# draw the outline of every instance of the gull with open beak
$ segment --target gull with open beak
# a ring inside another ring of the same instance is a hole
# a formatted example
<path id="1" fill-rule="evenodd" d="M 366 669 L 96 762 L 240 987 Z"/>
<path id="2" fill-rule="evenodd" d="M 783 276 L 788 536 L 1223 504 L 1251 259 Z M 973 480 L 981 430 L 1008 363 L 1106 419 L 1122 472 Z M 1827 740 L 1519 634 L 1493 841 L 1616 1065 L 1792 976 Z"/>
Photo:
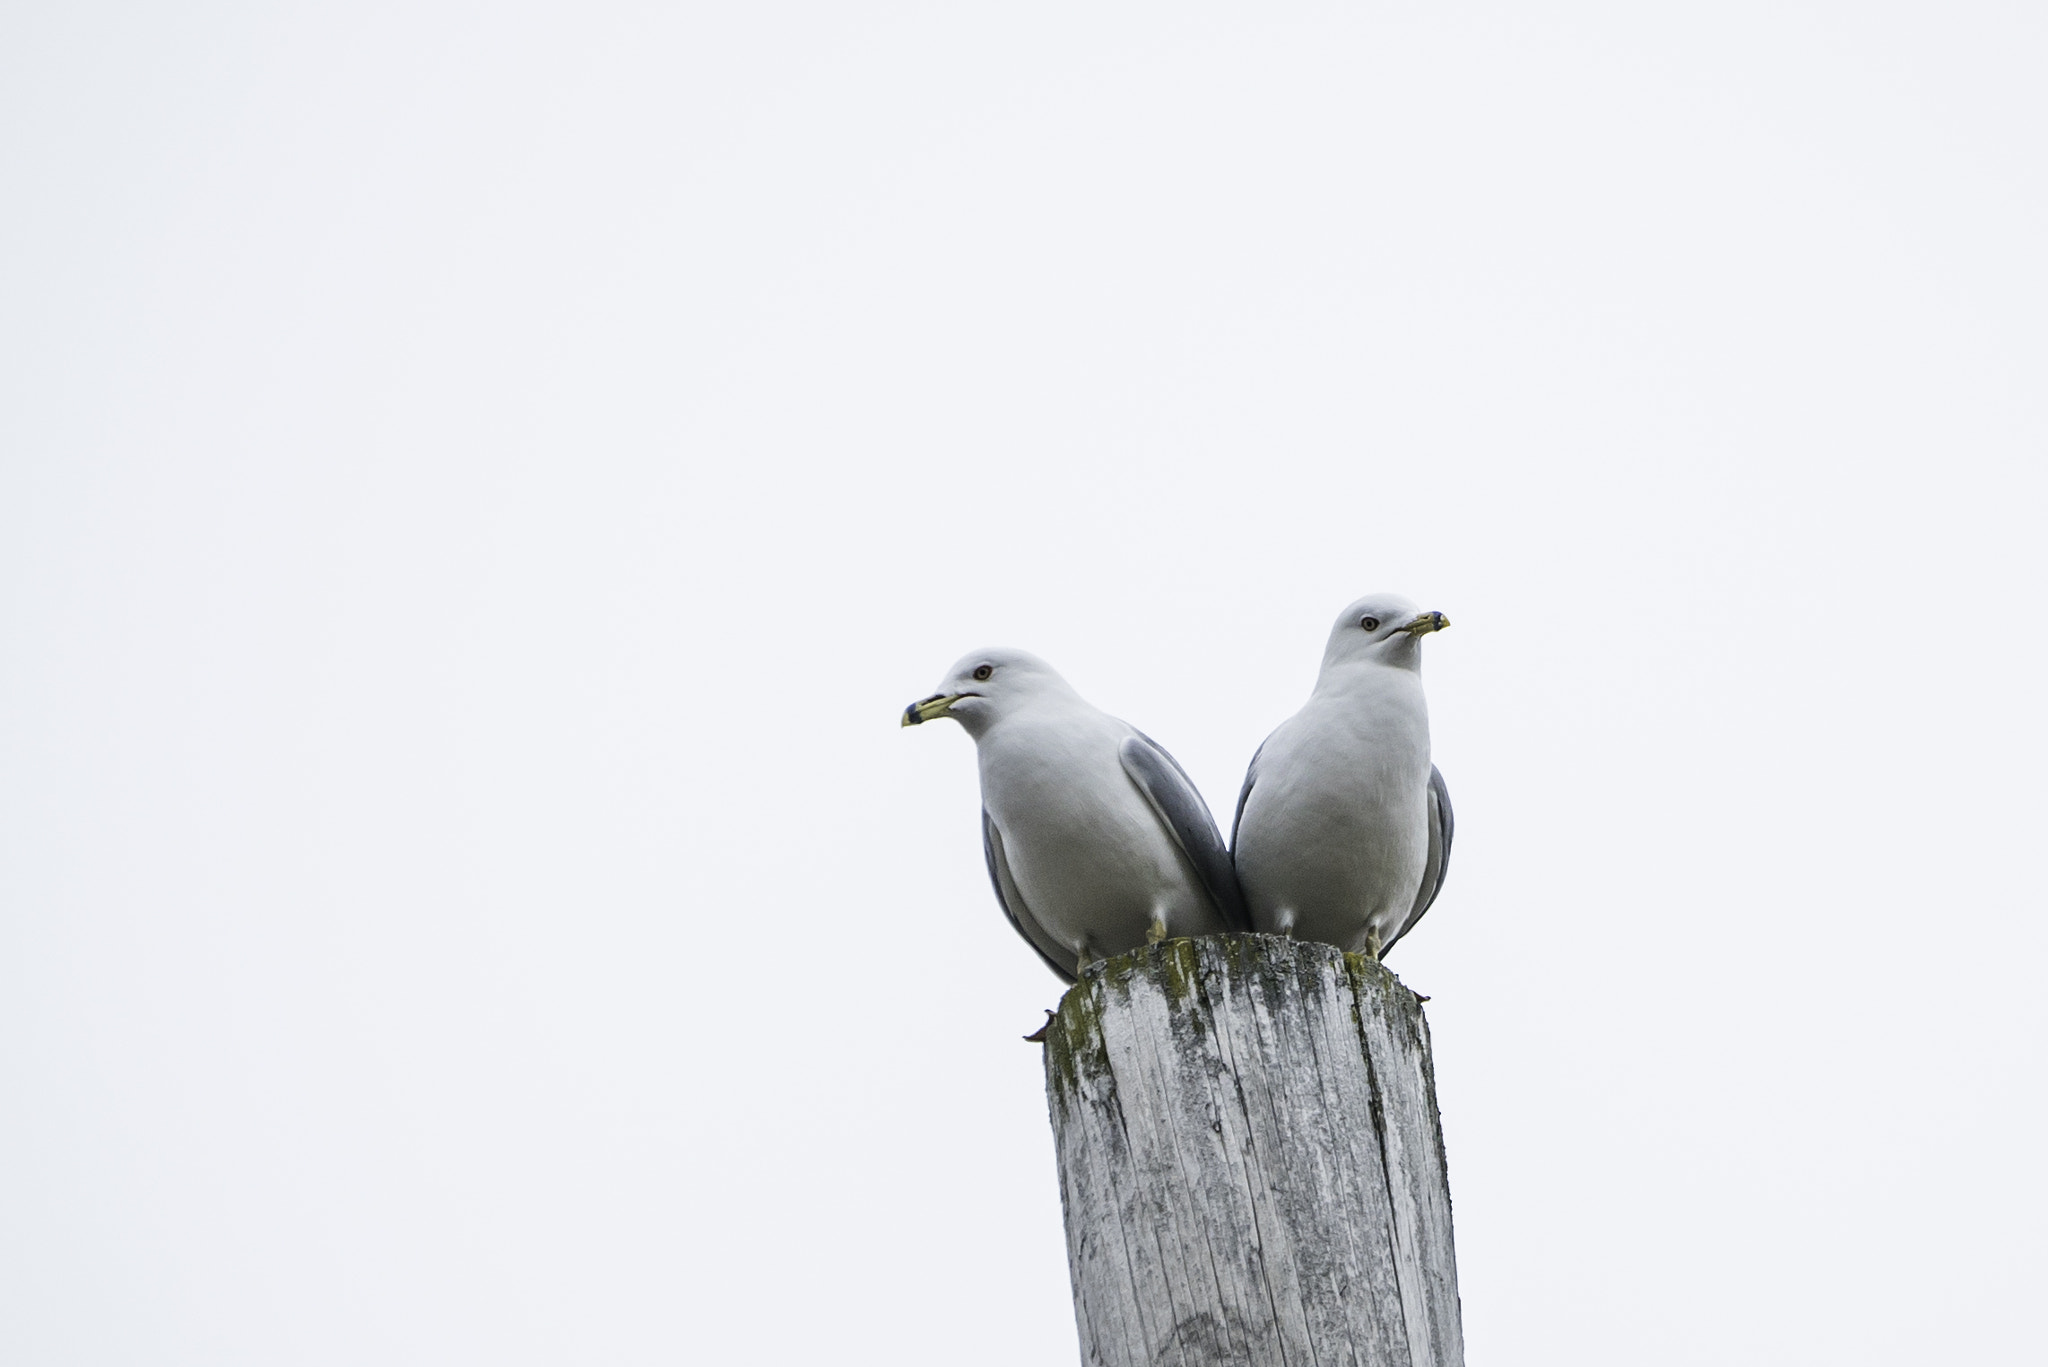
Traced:
<path id="1" fill-rule="evenodd" d="M 978 745 L 984 854 L 998 902 L 1016 930 L 1060 977 L 1071 982 L 1087 964 L 1164 939 L 1250 928 L 1228 855 L 1209 809 L 1179 764 L 1151 738 L 1088 704 L 1046 662 L 1019 650 L 990 648 L 959 660 L 936 693 L 905 708 L 904 727 L 949 717 L 963 725 Z"/>
<path id="2" fill-rule="evenodd" d="M 1345 608 L 1330 635 L 1316 685 L 1306 705 L 1267 738 L 1250 764 L 1233 826 L 1232 855 L 1255 930 L 1324 942 L 1378 958 L 1426 913 L 1443 884 L 1455 827 L 1446 784 L 1432 762 L 1427 711 L 1419 673 L 1421 639 L 1450 625 L 1441 612 L 1424 612 L 1400 596 L 1371 595 Z"/>

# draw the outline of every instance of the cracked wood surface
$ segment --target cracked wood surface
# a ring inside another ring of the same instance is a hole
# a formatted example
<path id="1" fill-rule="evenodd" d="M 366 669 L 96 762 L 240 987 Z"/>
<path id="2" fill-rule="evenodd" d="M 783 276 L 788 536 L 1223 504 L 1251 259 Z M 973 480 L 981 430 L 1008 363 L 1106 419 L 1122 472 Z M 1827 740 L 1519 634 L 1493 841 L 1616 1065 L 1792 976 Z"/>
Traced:
<path id="1" fill-rule="evenodd" d="M 1168 942 L 1091 966 L 1065 998 L 1047 1033 L 1045 1059 L 1083 1364 L 1100 1367 L 1463 1367 L 1449 1198 L 1426 1027 L 1419 999 L 1381 966 L 1330 946 L 1261 935 L 1223 935 Z"/>

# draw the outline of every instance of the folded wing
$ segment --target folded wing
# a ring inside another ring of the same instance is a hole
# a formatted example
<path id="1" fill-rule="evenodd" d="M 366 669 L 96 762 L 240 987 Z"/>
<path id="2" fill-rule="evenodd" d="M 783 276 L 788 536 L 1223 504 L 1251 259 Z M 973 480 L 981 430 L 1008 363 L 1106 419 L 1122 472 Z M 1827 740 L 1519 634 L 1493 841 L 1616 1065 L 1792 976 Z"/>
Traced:
<path id="1" fill-rule="evenodd" d="M 1168 752 L 1141 732 L 1124 740 L 1119 752 L 1122 765 L 1188 857 L 1227 926 L 1233 931 L 1250 931 L 1251 924 L 1230 857 L 1209 810 L 1192 781 Z"/>
<path id="2" fill-rule="evenodd" d="M 1410 915 L 1382 949 L 1382 955 L 1417 923 L 1436 898 L 1446 877 L 1454 832 L 1454 816 L 1445 782 L 1439 770 L 1432 764 L 1428 794 L 1429 812 L 1429 844 L 1427 860 L 1417 897 Z"/>
<path id="3" fill-rule="evenodd" d="M 1006 917 L 1019 934 L 1064 982 L 1071 983 L 1076 980 L 1074 954 L 1045 931 L 1031 914 L 1010 872 L 1004 852 L 1000 833 L 984 807 L 983 814 L 984 851 L 992 884 L 999 903 Z"/>

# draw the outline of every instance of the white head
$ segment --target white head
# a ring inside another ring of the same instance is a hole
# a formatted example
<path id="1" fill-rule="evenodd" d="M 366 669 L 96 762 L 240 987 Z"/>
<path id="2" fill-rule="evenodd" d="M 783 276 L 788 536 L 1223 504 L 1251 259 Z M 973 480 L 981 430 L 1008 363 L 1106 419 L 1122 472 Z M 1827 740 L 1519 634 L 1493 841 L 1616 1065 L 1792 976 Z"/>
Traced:
<path id="1" fill-rule="evenodd" d="M 968 654 L 955 663 L 934 694 L 905 708 L 901 725 L 908 726 L 944 717 L 952 717 L 977 739 L 1004 717 L 1048 698 L 1077 698 L 1069 684 L 1047 663 L 1028 652 L 1006 648 L 991 648 Z"/>
<path id="2" fill-rule="evenodd" d="M 1344 609 L 1332 628 L 1322 665 L 1323 672 L 1355 664 L 1373 664 L 1418 670 L 1421 637 L 1448 627 L 1448 619 L 1440 612 L 1423 612 L 1411 601 L 1393 594 L 1372 594 L 1358 599 Z"/>

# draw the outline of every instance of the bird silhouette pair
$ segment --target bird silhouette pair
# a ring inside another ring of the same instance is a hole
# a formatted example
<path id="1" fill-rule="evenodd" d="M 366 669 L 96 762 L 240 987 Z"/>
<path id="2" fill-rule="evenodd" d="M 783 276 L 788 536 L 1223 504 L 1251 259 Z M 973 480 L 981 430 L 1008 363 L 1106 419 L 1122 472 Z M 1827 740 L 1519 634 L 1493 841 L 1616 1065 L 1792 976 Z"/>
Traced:
<path id="1" fill-rule="evenodd" d="M 1250 762 L 1227 849 L 1208 807 L 1178 761 L 1149 736 L 1091 706 L 1046 662 L 1021 650 L 989 649 L 961 658 L 934 694 L 905 708 L 903 726 L 949 717 L 963 725 L 977 744 L 985 856 L 998 902 L 1017 931 L 1061 978 L 1071 982 L 1090 963 L 1169 938 L 1251 930 L 1316 940 L 1379 958 L 1426 913 L 1443 883 L 1453 837 L 1453 815 L 1443 778 L 1433 765 L 1419 664 L 1422 638 L 1449 625 L 1446 618 L 1393 595 L 1370 595 L 1347 606 L 1330 633 L 1315 688 L 1301 710 L 1271 733 Z"/>

